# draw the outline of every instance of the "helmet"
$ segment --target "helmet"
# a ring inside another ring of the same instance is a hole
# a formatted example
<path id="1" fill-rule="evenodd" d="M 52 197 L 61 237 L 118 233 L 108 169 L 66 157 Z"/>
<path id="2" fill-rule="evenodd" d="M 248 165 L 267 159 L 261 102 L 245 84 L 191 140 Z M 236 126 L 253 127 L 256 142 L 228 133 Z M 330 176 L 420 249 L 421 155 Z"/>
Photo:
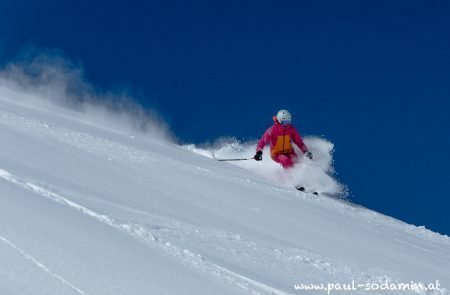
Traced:
<path id="1" fill-rule="evenodd" d="M 276 119 L 277 117 L 277 120 L 281 125 L 286 126 L 291 124 L 291 115 L 289 111 L 285 110 L 280 110 L 277 114 Z"/>

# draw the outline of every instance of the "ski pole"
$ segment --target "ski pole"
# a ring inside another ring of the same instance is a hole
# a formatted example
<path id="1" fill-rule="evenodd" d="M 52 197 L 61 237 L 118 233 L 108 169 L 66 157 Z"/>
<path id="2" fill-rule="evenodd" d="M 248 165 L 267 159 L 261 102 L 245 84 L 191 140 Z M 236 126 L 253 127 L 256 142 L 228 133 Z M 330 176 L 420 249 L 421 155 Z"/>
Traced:
<path id="1" fill-rule="evenodd" d="M 238 158 L 236 159 L 217 159 L 217 161 L 241 161 L 248 160 L 252 160 L 255 158 Z"/>

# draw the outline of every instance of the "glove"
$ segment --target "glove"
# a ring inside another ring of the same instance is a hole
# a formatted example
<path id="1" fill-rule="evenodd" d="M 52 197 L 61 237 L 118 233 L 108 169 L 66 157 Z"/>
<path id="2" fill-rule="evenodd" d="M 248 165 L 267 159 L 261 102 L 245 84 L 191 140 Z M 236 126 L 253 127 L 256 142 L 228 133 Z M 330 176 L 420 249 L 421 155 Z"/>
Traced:
<path id="1" fill-rule="evenodd" d="M 257 151 L 254 157 L 254 158 L 256 161 L 260 161 L 262 160 L 262 156 L 263 152 L 261 151 Z"/>
<path id="2" fill-rule="evenodd" d="M 305 154 L 305 156 L 311 160 L 313 159 L 313 154 L 309 151 L 308 150 Z"/>

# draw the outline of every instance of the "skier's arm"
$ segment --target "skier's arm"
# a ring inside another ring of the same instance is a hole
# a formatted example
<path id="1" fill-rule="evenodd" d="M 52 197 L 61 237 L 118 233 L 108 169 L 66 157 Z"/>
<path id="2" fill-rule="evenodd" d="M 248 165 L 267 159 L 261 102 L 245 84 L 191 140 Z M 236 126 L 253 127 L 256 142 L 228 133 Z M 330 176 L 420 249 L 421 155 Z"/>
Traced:
<path id="1" fill-rule="evenodd" d="M 263 150 L 267 143 L 269 143 L 271 136 L 272 131 L 272 127 L 266 130 L 266 131 L 258 142 L 256 150 L 258 152 Z"/>
<path id="2" fill-rule="evenodd" d="M 308 149 L 297 130 L 294 127 L 292 137 L 294 142 L 300 149 L 303 153 L 307 153 L 308 151 Z"/>

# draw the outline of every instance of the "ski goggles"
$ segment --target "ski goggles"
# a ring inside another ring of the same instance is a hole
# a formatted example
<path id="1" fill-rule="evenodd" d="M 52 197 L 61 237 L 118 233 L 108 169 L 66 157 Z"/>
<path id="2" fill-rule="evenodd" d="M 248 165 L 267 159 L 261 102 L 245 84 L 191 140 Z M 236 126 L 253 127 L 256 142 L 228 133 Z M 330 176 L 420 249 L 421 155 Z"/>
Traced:
<path id="1" fill-rule="evenodd" d="M 282 120 L 280 123 L 281 125 L 286 126 L 291 124 L 291 120 Z"/>

